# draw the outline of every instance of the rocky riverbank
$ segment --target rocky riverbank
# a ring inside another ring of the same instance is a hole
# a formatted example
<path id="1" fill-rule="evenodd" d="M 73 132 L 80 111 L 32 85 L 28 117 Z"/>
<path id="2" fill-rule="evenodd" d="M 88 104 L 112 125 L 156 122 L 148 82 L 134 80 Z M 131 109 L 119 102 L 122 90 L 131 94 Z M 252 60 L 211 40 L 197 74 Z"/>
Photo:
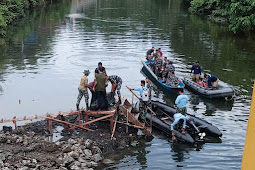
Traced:
<path id="1" fill-rule="evenodd" d="M 111 133 L 110 132 L 109 122 L 96 122 L 89 127 L 96 131 L 93 132 L 76 129 L 71 131 L 65 130 L 62 124 L 53 122 L 54 132 L 56 133 L 56 127 L 62 126 L 63 130 L 60 132 L 63 137 L 59 140 L 54 142 L 49 142 L 49 133 L 46 127 L 46 120 L 41 120 L 43 121 L 34 122 L 18 128 L 18 130 L 12 130 L 12 128 L 6 127 L 0 133 L 0 169 L 10 170 L 15 169 L 59 169 L 92 169 L 96 167 L 99 167 L 103 164 L 109 164 L 114 162 L 112 160 L 104 159 L 104 155 L 114 152 L 116 149 L 121 150 L 128 146 L 133 141 L 138 139 L 138 136 L 136 135 L 137 129 L 129 128 L 129 134 L 125 134 L 125 126 L 121 125 L 117 126 L 114 140 L 110 140 Z M 67 118 L 70 120 L 77 121 L 74 116 Z"/>

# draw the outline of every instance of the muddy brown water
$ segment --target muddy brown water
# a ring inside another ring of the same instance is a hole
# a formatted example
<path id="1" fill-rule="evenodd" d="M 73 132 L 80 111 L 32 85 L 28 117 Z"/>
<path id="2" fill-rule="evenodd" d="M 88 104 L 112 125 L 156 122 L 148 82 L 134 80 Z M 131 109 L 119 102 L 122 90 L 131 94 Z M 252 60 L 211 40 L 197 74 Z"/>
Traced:
<path id="1" fill-rule="evenodd" d="M 3 40 L 6 44 L 0 48 L 0 118 L 7 118 L 29 116 L 37 114 L 53 113 L 75 109 L 76 98 L 78 93 L 77 88 L 84 69 L 89 69 L 92 73 L 99 61 L 103 62 L 109 75 L 116 74 L 123 78 L 122 94 L 130 99 L 131 95 L 125 86 L 135 87 L 139 86 L 139 81 L 144 78 L 140 71 L 141 67 L 140 58 L 145 56 L 145 52 L 153 46 L 162 48 L 163 54 L 173 61 L 178 75 L 182 77 L 186 75 L 195 60 L 199 60 L 204 70 L 217 76 L 234 87 L 236 94 L 234 101 L 229 102 L 206 100 L 186 90 L 191 99 L 187 111 L 207 120 L 215 125 L 223 132 L 222 143 L 208 143 L 196 146 L 190 146 L 171 142 L 168 137 L 156 131 L 155 138 L 149 142 L 140 142 L 138 146 L 115 153 L 116 164 L 103 168 L 136 169 L 235 169 L 240 169 L 243 149 L 250 106 L 253 82 L 255 75 L 254 67 L 255 59 L 255 42 L 252 36 L 247 37 L 234 35 L 227 31 L 227 27 L 214 24 L 202 17 L 192 15 L 187 12 L 187 5 L 184 1 L 174 0 L 163 0 L 159 1 L 151 0 L 132 1 L 118 0 L 75 0 L 69 1 L 57 2 L 32 12 L 8 29 L 7 37 Z M 174 100 L 171 96 L 166 96 L 155 88 L 153 93 L 154 97 L 171 105 Z M 93 73 L 88 80 L 93 81 Z M 84 106 L 84 100 L 80 106 Z"/>

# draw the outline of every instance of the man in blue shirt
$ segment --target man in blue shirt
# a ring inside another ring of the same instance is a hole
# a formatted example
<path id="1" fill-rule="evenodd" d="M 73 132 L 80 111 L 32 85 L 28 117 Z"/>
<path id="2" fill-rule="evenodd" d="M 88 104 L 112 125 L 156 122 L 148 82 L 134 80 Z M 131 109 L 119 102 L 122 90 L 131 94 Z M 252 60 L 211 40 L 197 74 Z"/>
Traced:
<path id="1" fill-rule="evenodd" d="M 207 79 L 208 85 L 208 87 L 212 87 L 213 90 L 216 89 L 217 83 L 218 85 L 219 80 L 216 76 L 212 75 L 210 76 L 206 74 L 205 73 L 204 78 Z"/>
<path id="2" fill-rule="evenodd" d="M 180 113 L 175 113 L 174 116 L 174 121 L 171 125 L 172 136 L 172 140 L 176 140 L 176 138 L 175 138 L 173 130 L 174 130 L 174 126 L 182 119 L 183 120 L 183 124 L 182 129 L 181 129 L 183 134 L 185 134 L 186 121 L 186 117 Z"/>
<path id="3" fill-rule="evenodd" d="M 199 61 L 195 61 L 197 62 L 192 66 L 191 70 L 191 74 L 193 71 L 193 81 L 195 81 L 195 82 L 201 78 L 201 68 L 199 64 Z"/>
<path id="4" fill-rule="evenodd" d="M 185 133 L 186 119 L 185 114 L 186 116 L 186 104 L 187 104 L 189 99 L 188 96 L 183 94 L 183 89 L 180 89 L 179 91 L 179 95 L 176 99 L 175 103 L 177 106 L 177 110 L 175 114 L 174 115 L 174 121 L 171 125 L 172 137 L 173 140 L 176 140 L 176 138 L 175 138 L 173 130 L 175 125 L 181 120 L 183 120 L 183 124 L 182 129 L 181 128 L 183 134 Z"/>
<path id="5" fill-rule="evenodd" d="M 143 80 L 141 80 L 141 87 L 133 89 L 130 90 L 139 91 L 140 93 L 140 98 L 139 109 L 142 120 L 145 121 L 147 110 L 148 100 L 147 102 L 142 100 L 144 91 L 148 92 L 149 95 L 149 90 L 146 86 L 145 88 L 145 81 Z"/>
<path id="6" fill-rule="evenodd" d="M 185 115 L 186 113 L 187 108 L 186 110 L 186 104 L 187 104 L 189 100 L 188 96 L 183 94 L 183 89 L 180 89 L 179 92 L 179 96 L 176 98 L 175 103 L 177 106 L 177 111 L 175 112 L 180 113 L 181 113 Z"/>

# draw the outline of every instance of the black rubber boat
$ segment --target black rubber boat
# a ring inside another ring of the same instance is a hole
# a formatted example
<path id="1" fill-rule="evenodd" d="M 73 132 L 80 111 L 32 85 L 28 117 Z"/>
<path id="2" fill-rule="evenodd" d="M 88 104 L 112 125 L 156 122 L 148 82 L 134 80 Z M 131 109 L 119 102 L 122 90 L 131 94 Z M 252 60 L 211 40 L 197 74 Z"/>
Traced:
<path id="1" fill-rule="evenodd" d="M 167 134 L 171 136 L 172 136 L 172 134 L 170 126 L 172 122 L 172 120 L 166 117 L 166 116 L 161 119 L 157 116 L 152 115 L 152 122 L 153 126 Z M 193 144 L 195 142 L 193 138 L 192 138 L 188 132 L 185 132 L 185 134 L 182 134 L 181 132 L 174 130 L 173 129 L 176 138 L 177 140 L 182 142 L 187 143 Z M 147 113 L 146 116 L 146 117 L 149 122 L 151 118 L 151 114 Z"/>
<path id="2" fill-rule="evenodd" d="M 210 123 L 195 116 L 190 114 L 188 114 L 186 115 L 190 118 L 187 119 L 187 125 L 194 128 L 197 133 L 206 133 L 206 135 L 214 137 L 221 137 L 222 135 L 222 134 L 218 128 Z M 152 107 L 153 111 L 157 113 L 157 112 L 162 111 L 171 117 L 175 114 L 176 111 L 177 110 L 167 105 L 157 101 L 152 101 Z"/>
<path id="3" fill-rule="evenodd" d="M 228 84 L 221 81 L 219 81 L 217 86 L 215 90 L 212 90 L 212 88 L 207 88 L 203 87 L 195 82 L 189 77 L 185 77 L 183 81 L 187 88 L 188 88 L 194 92 L 202 96 L 209 98 L 225 98 L 227 100 L 232 99 L 232 98 L 234 95 L 234 89 Z"/>

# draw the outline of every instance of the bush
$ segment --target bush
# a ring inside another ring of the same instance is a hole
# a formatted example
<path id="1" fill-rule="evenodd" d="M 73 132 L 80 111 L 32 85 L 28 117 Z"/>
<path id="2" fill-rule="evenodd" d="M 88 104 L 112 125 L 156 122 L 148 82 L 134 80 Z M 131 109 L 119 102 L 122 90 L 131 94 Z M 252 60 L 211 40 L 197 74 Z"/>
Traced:
<path id="1" fill-rule="evenodd" d="M 192 0 L 191 2 L 191 6 L 189 10 L 193 13 L 197 13 L 209 15 L 211 17 L 221 17 L 225 19 L 229 24 L 229 29 L 234 32 L 247 31 L 254 30 L 255 24 L 255 1 L 253 0 Z"/>
<path id="2" fill-rule="evenodd" d="M 0 6 L 0 36 L 2 36 L 5 34 L 5 30 L 8 24 L 12 23 L 17 18 L 25 16 L 25 9 L 30 8 L 28 7 L 33 7 L 44 2 L 44 0 L 5 0 Z"/>

